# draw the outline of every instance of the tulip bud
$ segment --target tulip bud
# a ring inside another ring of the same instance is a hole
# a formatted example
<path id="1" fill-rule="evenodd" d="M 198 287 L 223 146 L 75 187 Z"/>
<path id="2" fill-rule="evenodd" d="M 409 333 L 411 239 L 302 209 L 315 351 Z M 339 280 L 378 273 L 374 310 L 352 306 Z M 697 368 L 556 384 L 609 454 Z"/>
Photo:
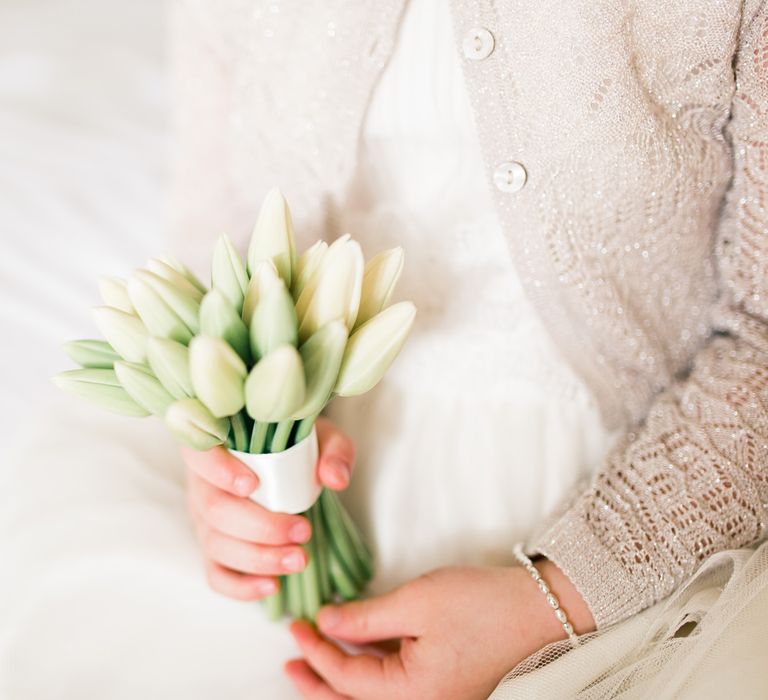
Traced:
<path id="1" fill-rule="evenodd" d="M 188 348 L 181 343 L 163 338 L 151 337 L 147 344 L 147 358 L 152 371 L 167 391 L 176 399 L 195 396 L 190 376 L 189 367 Z"/>
<path id="2" fill-rule="evenodd" d="M 306 285 L 297 304 L 297 311 L 300 320 L 299 337 L 303 341 L 328 322 L 340 318 L 348 328 L 353 328 L 359 307 L 364 267 L 364 259 L 359 244 L 347 237 L 343 237 L 332 243 L 329 247 L 320 264 L 314 282 Z"/>
<path id="3" fill-rule="evenodd" d="M 199 331 L 199 309 L 202 296 L 196 289 L 193 295 L 188 288 L 182 289 L 158 275 L 146 270 L 136 270 L 132 277 L 137 278 L 151 287 L 188 328 L 194 334 Z"/>
<path id="4" fill-rule="evenodd" d="M 120 383 L 133 400 L 146 410 L 155 415 L 163 416 L 165 411 L 174 399 L 165 389 L 151 371 L 143 365 L 121 361 L 115 363 L 115 373 Z"/>
<path id="5" fill-rule="evenodd" d="M 177 400 L 169 406 L 165 414 L 165 421 L 170 430 L 180 441 L 197 450 L 204 451 L 223 443 L 227 438 L 231 423 L 226 419 L 213 417 L 199 400 L 192 398 Z"/>
<path id="6" fill-rule="evenodd" d="M 201 332 L 206 335 L 221 338 L 229 344 L 247 364 L 251 361 L 249 333 L 248 329 L 227 298 L 216 288 L 206 294 L 200 308 L 200 322 Z"/>
<path id="7" fill-rule="evenodd" d="M 304 403 L 306 388 L 301 358 L 297 349 L 291 345 L 284 345 L 275 350 L 258 362 L 247 377 L 245 388 L 247 413 L 255 420 L 262 422 L 278 422 L 290 418 Z"/>
<path id="8" fill-rule="evenodd" d="M 138 276 L 134 275 L 129 278 L 127 285 L 128 295 L 137 313 L 152 335 L 168 338 L 187 344 L 192 337 L 191 331 L 155 290 Z"/>
<path id="9" fill-rule="evenodd" d="M 162 263 L 166 268 L 169 267 L 180 274 L 200 292 L 201 296 L 209 290 L 189 268 L 181 262 L 172 256 L 168 255 L 156 260 L 155 262 Z M 157 269 L 147 268 L 158 274 Z"/>
<path id="10" fill-rule="evenodd" d="M 294 237 L 290 213 L 287 203 L 279 190 L 275 187 L 264 198 L 258 218 L 252 234 L 247 256 L 248 269 L 252 274 L 258 263 L 263 260 L 271 260 L 274 264 L 287 287 L 290 288 L 295 257 Z"/>
<path id="11" fill-rule="evenodd" d="M 182 272 L 164 260 L 156 259 L 150 259 L 145 266 L 147 270 L 165 279 L 179 289 L 186 292 L 194 298 L 200 299 L 207 290 L 203 284 L 185 267 L 179 263 L 173 262 L 187 272 Z"/>
<path id="12" fill-rule="evenodd" d="M 110 411 L 124 415 L 139 417 L 147 416 L 148 412 L 133 400 L 121 385 L 113 369 L 77 369 L 63 372 L 53 377 L 53 381 L 59 388 L 90 401 Z"/>
<path id="13" fill-rule="evenodd" d="M 325 241 L 319 240 L 308 249 L 299 257 L 297 265 L 296 276 L 293 282 L 293 287 L 292 292 L 294 299 L 298 300 L 302 291 L 308 282 L 313 279 L 319 268 L 320 264 L 328 249 L 328 245 Z"/>
<path id="14" fill-rule="evenodd" d="M 412 302 L 400 302 L 385 309 L 357 329 L 349 338 L 334 392 L 341 396 L 353 396 L 365 393 L 377 384 L 398 354 L 414 321 L 416 310 Z"/>
<path id="15" fill-rule="evenodd" d="M 99 279 L 99 288 L 101 297 L 105 305 L 109 306 L 128 313 L 133 313 L 134 309 L 128 297 L 125 280 L 115 277 L 103 277 Z"/>
<path id="16" fill-rule="evenodd" d="M 226 235 L 221 235 L 218 240 L 214 251 L 212 265 L 212 287 L 220 290 L 231 303 L 237 312 L 241 313 L 244 297 L 248 284 L 248 276 L 240 256 L 231 241 Z"/>
<path id="17" fill-rule="evenodd" d="M 260 261 L 251 275 L 244 299 L 242 317 L 246 325 L 250 326 L 253 314 L 259 299 L 266 290 L 276 285 L 278 281 L 282 280 L 277 271 L 277 269 L 272 261 Z"/>
<path id="18" fill-rule="evenodd" d="M 107 342 L 100 340 L 78 340 L 68 342 L 63 345 L 64 352 L 75 362 L 84 368 L 93 368 L 112 369 L 115 361 L 122 359 Z"/>
<path id="19" fill-rule="evenodd" d="M 297 320 L 292 298 L 282 279 L 277 276 L 272 284 L 267 284 L 260 297 L 252 316 L 250 328 L 251 351 L 255 359 L 259 359 L 265 356 L 278 347 L 285 344 L 296 345 L 297 341 Z"/>
<path id="20" fill-rule="evenodd" d="M 109 307 L 98 307 L 92 310 L 95 323 L 108 342 L 123 359 L 139 363 L 146 361 L 146 347 L 149 334 L 141 319 L 134 315 Z"/>
<path id="21" fill-rule="evenodd" d="M 402 248 L 398 247 L 379 253 L 366 264 L 363 279 L 360 306 L 356 320 L 356 327 L 361 325 L 381 311 L 387 305 L 403 269 L 404 256 Z"/>
<path id="22" fill-rule="evenodd" d="M 335 320 L 327 324 L 314 333 L 299 349 L 303 364 L 307 383 L 305 401 L 293 416 L 295 420 L 319 413 L 329 400 L 336 384 L 348 337 L 348 331 L 341 320 Z"/>
<path id="23" fill-rule="evenodd" d="M 190 374 L 195 394 L 215 417 L 231 416 L 239 412 L 245 405 L 244 384 L 248 371 L 242 360 L 228 344 L 220 338 L 202 335 L 193 339 L 189 347 L 189 358 Z"/>

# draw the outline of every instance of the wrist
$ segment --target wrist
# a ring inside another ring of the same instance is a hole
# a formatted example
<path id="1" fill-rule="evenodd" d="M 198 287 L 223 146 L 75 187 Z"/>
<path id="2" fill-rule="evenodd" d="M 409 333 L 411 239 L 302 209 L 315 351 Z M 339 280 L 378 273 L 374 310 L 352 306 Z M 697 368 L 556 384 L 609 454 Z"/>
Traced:
<path id="1" fill-rule="evenodd" d="M 588 606 L 568 577 L 551 561 L 543 557 L 536 560 L 534 564 L 542 578 L 559 601 L 559 605 L 565 612 L 571 625 L 578 636 L 595 630 L 595 622 Z M 548 604 L 544 595 L 539 591 L 544 607 L 549 609 L 550 616 L 558 622 L 552 609 Z M 566 638 L 565 633 L 560 625 L 561 634 L 559 638 Z"/>

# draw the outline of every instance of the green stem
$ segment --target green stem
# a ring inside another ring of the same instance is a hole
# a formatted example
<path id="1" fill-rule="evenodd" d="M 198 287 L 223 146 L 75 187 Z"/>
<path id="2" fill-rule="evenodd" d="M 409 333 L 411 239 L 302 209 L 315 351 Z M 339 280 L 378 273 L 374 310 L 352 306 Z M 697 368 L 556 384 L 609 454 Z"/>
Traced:
<path id="1" fill-rule="evenodd" d="M 307 565 L 301 575 L 303 607 L 303 613 L 306 618 L 314 622 L 321 605 L 321 596 L 318 566 L 318 550 L 317 546 L 316 535 L 314 535 L 304 547 L 309 557 Z"/>
<path id="2" fill-rule="evenodd" d="M 249 451 L 252 454 L 260 454 L 264 452 L 265 448 L 268 429 L 270 424 L 262 422 L 254 422 L 253 429 L 250 442 Z"/>
<path id="3" fill-rule="evenodd" d="M 307 514 L 310 519 L 313 530 L 313 538 L 317 555 L 317 565 L 321 599 L 322 603 L 325 604 L 331 601 L 333 591 L 330 576 L 328 559 L 329 555 L 328 534 L 323 519 L 321 509 L 322 505 L 318 502 L 311 507 Z"/>
<path id="4" fill-rule="evenodd" d="M 245 420 L 240 412 L 230 417 L 231 429 L 230 435 L 233 437 L 234 445 L 234 449 L 238 451 L 245 451 L 248 446 L 248 439 Z"/>
<path id="5" fill-rule="evenodd" d="M 284 615 L 285 611 L 285 593 L 286 581 L 285 577 L 280 577 L 280 589 L 274 594 L 268 597 L 263 600 L 264 607 L 267 613 L 268 617 L 271 621 L 276 621 Z"/>
<path id="6" fill-rule="evenodd" d="M 274 453 L 284 451 L 287 447 L 289 438 L 295 421 L 289 419 L 278 423 L 270 447 L 270 452 Z"/>
<path id="7" fill-rule="evenodd" d="M 301 578 L 301 574 L 289 574 L 284 580 L 286 592 L 286 607 L 291 616 L 297 619 L 302 618 L 303 614 L 302 587 Z"/>
<path id="8" fill-rule="evenodd" d="M 296 432 L 295 443 L 297 443 L 309 436 L 317 418 L 321 414 L 317 413 L 304 418 L 300 421 Z"/>

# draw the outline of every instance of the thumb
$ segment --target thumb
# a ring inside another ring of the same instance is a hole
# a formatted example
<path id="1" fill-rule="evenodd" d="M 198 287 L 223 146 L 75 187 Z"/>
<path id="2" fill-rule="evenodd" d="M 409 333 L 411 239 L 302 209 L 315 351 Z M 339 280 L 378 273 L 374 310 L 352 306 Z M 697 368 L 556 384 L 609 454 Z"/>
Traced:
<path id="1" fill-rule="evenodd" d="M 416 636 L 416 616 L 407 597 L 401 588 L 380 597 L 333 606 L 326 606 L 321 609 L 317 618 L 317 624 L 321 632 L 327 636 L 354 643 L 364 643 L 406 637 Z"/>

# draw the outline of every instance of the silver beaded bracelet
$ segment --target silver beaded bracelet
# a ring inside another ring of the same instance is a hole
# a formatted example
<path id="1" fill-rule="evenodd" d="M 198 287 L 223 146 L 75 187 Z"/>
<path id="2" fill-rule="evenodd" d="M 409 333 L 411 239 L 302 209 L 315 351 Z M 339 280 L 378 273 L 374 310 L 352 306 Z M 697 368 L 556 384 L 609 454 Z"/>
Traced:
<path id="1" fill-rule="evenodd" d="M 560 606 L 558 599 L 551 591 L 547 583 L 542 578 L 538 570 L 534 565 L 531 559 L 524 553 L 522 543 L 517 543 L 513 548 L 513 554 L 525 569 L 529 572 L 541 591 L 546 597 L 548 603 L 553 610 L 556 617 L 561 624 L 571 643 L 574 647 L 578 645 L 578 638 L 565 612 Z"/>

